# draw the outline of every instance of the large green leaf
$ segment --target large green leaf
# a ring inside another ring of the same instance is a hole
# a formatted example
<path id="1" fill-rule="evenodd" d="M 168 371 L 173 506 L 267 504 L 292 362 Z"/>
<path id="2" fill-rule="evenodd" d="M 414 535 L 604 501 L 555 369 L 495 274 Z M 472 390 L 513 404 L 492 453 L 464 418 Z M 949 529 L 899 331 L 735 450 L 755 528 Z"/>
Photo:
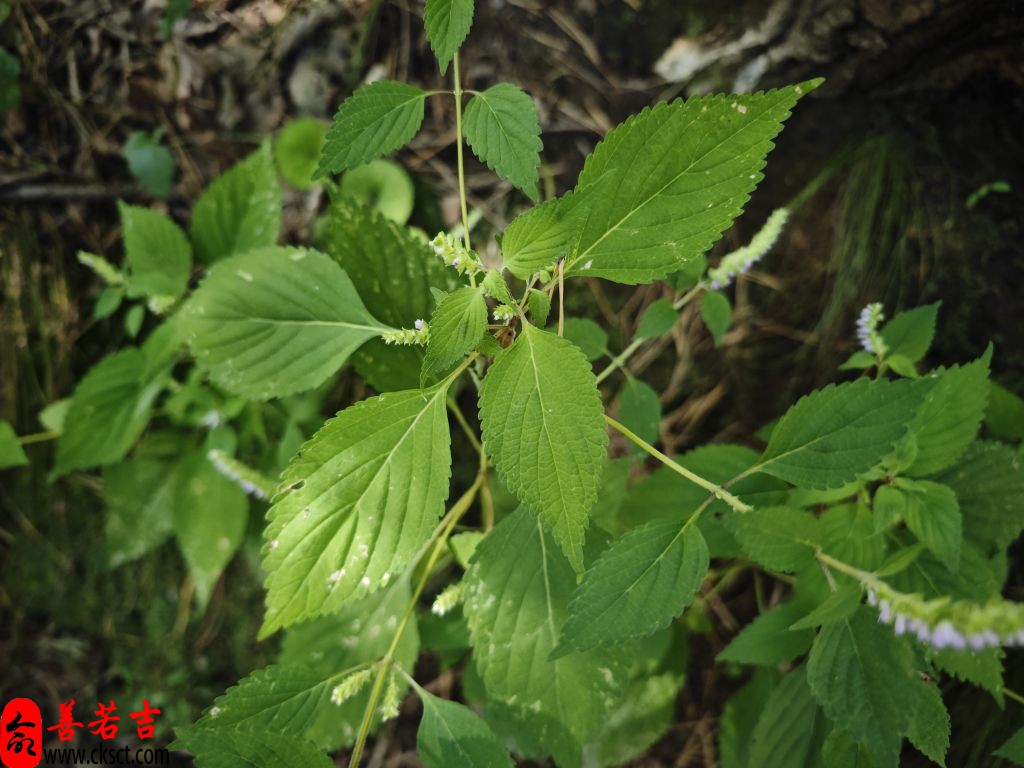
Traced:
<path id="1" fill-rule="evenodd" d="M 958 500 L 963 520 L 964 538 L 985 548 L 989 554 L 1004 549 L 1016 539 L 1024 528 L 1024 469 L 1018 453 L 1008 446 L 996 442 L 980 441 L 971 445 L 956 463 L 935 479 L 952 488 Z"/>
<path id="2" fill-rule="evenodd" d="M 918 413 L 911 430 L 916 440 L 918 454 L 906 473 L 915 476 L 925 476 L 944 469 L 952 464 L 975 438 L 985 412 L 989 388 L 988 379 L 992 349 L 991 345 L 979 359 L 966 365 L 940 370 L 930 378 L 937 378 L 937 383 L 932 389 Z"/>
<path id="3" fill-rule="evenodd" d="M 128 348 L 105 357 L 88 372 L 75 388 L 64 424 L 64 430 L 58 442 L 57 457 L 52 476 L 56 477 L 74 469 L 112 464 L 125 456 L 147 425 L 154 400 L 164 386 L 168 370 L 149 371 L 145 354 L 137 348 Z"/>
<path id="4" fill-rule="evenodd" d="M 887 495 L 894 497 L 899 516 L 919 540 L 953 571 L 958 571 L 961 546 L 963 539 L 961 512 L 955 493 L 947 486 L 931 481 L 915 481 L 899 478 L 893 486 L 884 486 L 877 491 L 880 495 L 887 489 Z"/>
<path id="5" fill-rule="evenodd" d="M 907 736 L 915 747 L 939 766 L 945 766 L 945 757 L 950 745 L 950 717 L 942 698 L 938 685 L 918 679 L 913 682 L 912 689 L 915 701 L 914 709 Z"/>
<path id="6" fill-rule="evenodd" d="M 815 633 L 809 630 L 795 631 L 790 630 L 791 625 L 806 612 L 806 606 L 796 601 L 791 601 L 761 613 L 757 618 L 741 630 L 717 656 L 717 660 L 742 664 L 773 666 L 789 661 L 803 654 L 810 648 Z"/>
<path id="7" fill-rule="evenodd" d="M 426 34 L 437 59 L 442 74 L 446 72 L 450 62 L 468 35 L 472 24 L 474 13 L 474 0 L 426 0 L 423 17 Z"/>
<path id="8" fill-rule="evenodd" d="M 476 155 L 501 177 L 508 180 L 534 200 L 538 199 L 537 181 L 542 145 L 539 121 L 533 101 L 524 91 L 509 83 L 499 83 L 473 96 L 465 110 L 464 129 L 466 138 Z"/>
<path id="9" fill-rule="evenodd" d="M 756 94 L 707 96 L 661 104 L 643 111 L 612 130 L 589 157 L 577 183 L 576 196 L 587 196 L 588 215 L 578 243 L 566 266 L 566 274 L 598 276 L 632 285 L 668 276 L 707 250 L 739 214 L 758 181 L 773 140 L 796 102 L 821 82 L 816 81 Z"/>
<path id="10" fill-rule="evenodd" d="M 208 264 L 223 258 L 255 249 L 276 244 L 281 226 L 281 195 L 269 142 L 215 180 L 202 194 L 194 207 L 190 228 L 191 238 L 198 258 Z"/>
<path id="11" fill-rule="evenodd" d="M 282 475 L 282 489 L 268 515 L 264 566 L 267 573 L 267 612 L 261 634 L 265 636 L 282 627 L 339 607 L 347 601 L 387 584 L 392 577 L 397 577 L 429 535 L 443 511 L 450 472 L 450 437 L 445 403 L 446 385 L 427 390 L 386 393 L 351 406 L 331 420 L 306 444 Z"/>
<path id="12" fill-rule="evenodd" d="M 320 708 L 329 702 L 332 690 L 342 675 L 326 676 L 307 666 L 296 664 L 275 664 L 252 673 L 221 695 L 192 728 L 197 729 L 219 729 L 237 727 L 270 732 L 305 734 L 314 721 Z"/>
<path id="13" fill-rule="evenodd" d="M 629 532 L 609 547 L 586 573 L 569 606 L 569 616 L 562 630 L 560 642 L 554 653 L 554 659 L 570 653 L 614 644 L 648 635 L 667 625 L 691 603 L 708 570 L 709 558 L 707 546 L 698 528 L 692 525 L 685 526 L 676 521 L 649 524 Z"/>
<path id="14" fill-rule="evenodd" d="M 482 289 L 466 287 L 447 295 L 440 303 L 431 317 L 429 342 L 420 379 L 424 382 L 432 375 L 443 372 L 461 360 L 476 347 L 485 331 L 487 322 L 487 308 Z"/>
<path id="15" fill-rule="evenodd" d="M 431 289 L 450 290 L 455 286 L 441 260 L 433 253 L 424 240 L 374 210 L 339 197 L 331 203 L 326 250 L 346 271 L 371 314 L 386 324 L 398 328 L 411 328 L 417 319 L 427 320 L 435 307 Z M 418 386 L 423 354 L 420 348 L 388 345 L 379 339 L 373 339 L 355 353 L 353 362 L 358 372 L 379 392 L 414 388 Z"/>
<path id="16" fill-rule="evenodd" d="M 426 768 L 500 768 L 513 765 L 511 758 L 484 721 L 463 704 L 439 698 L 420 688 L 417 692 L 423 704 L 423 713 L 417 736 L 417 747 L 420 759 Z"/>
<path id="17" fill-rule="evenodd" d="M 608 440 L 601 401 L 589 363 L 574 344 L 525 322 L 518 340 L 496 357 L 480 389 L 480 411 L 484 441 L 497 469 L 511 490 L 541 518 L 578 572 L 583 570 L 582 548 L 590 509 L 596 500 L 606 456 Z"/>
<path id="18" fill-rule="evenodd" d="M 560 198 L 552 199 L 532 208 L 519 216 L 510 224 L 500 241 L 505 266 L 514 275 L 525 280 L 538 271 L 551 268 L 559 260 L 568 256 L 571 246 L 578 238 L 583 226 L 587 212 L 586 197 L 569 192 Z"/>
<path id="19" fill-rule="evenodd" d="M 898 760 L 901 738 L 909 729 L 914 708 L 912 685 L 915 679 L 908 648 L 888 627 L 880 624 L 871 609 L 863 608 L 847 620 L 825 625 L 814 643 L 808 662 L 808 681 L 817 699 L 830 719 L 867 747 L 882 768 L 895 768 Z"/>
<path id="20" fill-rule="evenodd" d="M 208 602 L 213 589 L 223 570 L 241 543 L 248 519 L 248 503 L 244 491 L 230 479 L 220 474 L 201 451 L 185 460 L 179 471 L 179 485 L 175 493 L 173 526 L 176 539 L 196 588 L 197 602 L 202 610 Z"/>
<path id="21" fill-rule="evenodd" d="M 177 464 L 172 457 L 147 455 L 141 455 L 113 465 L 104 470 L 103 476 L 107 506 L 105 522 L 105 548 L 109 564 L 114 567 L 138 558 L 155 549 L 171 534 L 174 515 L 175 490 L 178 482 Z"/>
<path id="22" fill-rule="evenodd" d="M 997 756 L 1010 761 L 1014 764 L 1020 766 L 1024 766 L 1024 727 L 1017 731 L 993 753 Z"/>
<path id="23" fill-rule="evenodd" d="M 415 135 L 424 118 L 424 103 L 428 93 L 412 85 L 390 80 L 381 80 L 363 86 L 343 102 L 332 121 L 314 179 L 351 169 L 403 146 Z"/>
<path id="24" fill-rule="evenodd" d="M 817 519 L 807 511 L 784 507 L 760 507 L 743 514 L 730 514 L 726 519 L 727 524 L 737 539 L 743 552 L 751 559 L 769 569 L 787 572 L 793 572 L 808 564 L 813 556 L 815 547 L 821 543 Z"/>
<path id="25" fill-rule="evenodd" d="M 820 489 L 839 487 L 876 465 L 889 453 L 908 428 L 929 382 L 875 381 L 862 378 L 852 382 L 829 386 L 805 396 L 789 409 L 774 429 L 757 469 L 802 487 Z"/>
<path id="26" fill-rule="evenodd" d="M 346 273 L 327 256 L 316 251 L 276 247 L 258 250 L 217 263 L 185 306 L 183 320 L 195 358 L 217 384 L 232 392 L 254 399 L 265 399 L 314 388 L 338 370 L 356 348 L 389 329 L 367 311 Z"/>
<path id="27" fill-rule="evenodd" d="M 754 729 L 749 761 L 750 768 L 820 768 L 821 748 L 830 729 L 830 725 L 815 700 L 808 685 L 806 670 L 801 666 L 787 675 L 770 695 Z"/>
<path id="28" fill-rule="evenodd" d="M 188 750 L 196 757 L 196 765 L 207 768 L 334 768 L 334 762 L 315 745 L 307 740 L 288 734 L 237 727 L 221 729 L 190 729 L 182 733 L 171 748 Z"/>
<path id="29" fill-rule="evenodd" d="M 154 210 L 118 203 L 123 233 L 129 296 L 163 296 L 176 297 L 185 291 L 190 274 L 192 254 L 189 242 L 184 232 L 169 218 Z"/>
<path id="30" fill-rule="evenodd" d="M 621 674 L 616 654 L 609 650 L 594 650 L 551 660 L 577 579 L 571 565 L 541 524 L 524 506 L 501 522 L 478 546 L 465 579 L 465 609 L 471 632 L 474 659 L 490 697 L 502 701 L 510 714 L 518 718 L 532 740 L 556 755 L 578 753 L 580 745 L 601 726 Z M 570 763 L 574 760 L 563 757 L 558 764 Z"/>

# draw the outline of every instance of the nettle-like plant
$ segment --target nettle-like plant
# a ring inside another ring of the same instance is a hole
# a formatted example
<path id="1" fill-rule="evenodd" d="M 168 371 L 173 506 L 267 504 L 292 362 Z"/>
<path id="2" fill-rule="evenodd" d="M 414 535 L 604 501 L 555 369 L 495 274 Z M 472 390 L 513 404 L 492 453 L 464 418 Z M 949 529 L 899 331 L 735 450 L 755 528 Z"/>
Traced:
<path id="1" fill-rule="evenodd" d="M 668 332 L 684 307 L 695 300 L 717 344 L 731 324 L 726 288 L 772 247 L 789 213 L 779 209 L 754 239 L 709 270 L 703 255 L 741 213 L 789 110 L 820 81 L 755 94 L 697 97 L 648 108 L 611 131 L 589 157 L 574 190 L 520 214 L 499 239 L 504 268 L 488 268 L 471 246 L 462 141 L 500 176 L 536 200 L 540 126 L 531 98 L 509 83 L 464 93 L 457 52 L 472 25 L 472 0 L 427 0 L 425 28 L 442 70 L 453 69 L 454 90 L 434 93 L 390 80 L 366 84 L 342 104 L 329 130 L 316 175 L 346 172 L 401 147 L 417 133 L 428 98 L 454 98 L 462 226 L 431 241 L 337 194 L 330 204 L 322 251 L 277 246 L 281 200 L 267 146 L 214 183 L 196 205 L 188 236 L 158 213 L 123 207 L 126 270 L 86 257 L 112 284 L 106 308 L 136 296 L 167 317 L 142 344 L 102 360 L 81 382 L 65 411 L 55 474 L 103 464 L 120 508 L 108 533 L 144 552 L 174 531 L 204 596 L 243 537 L 248 493 L 270 499 L 263 554 L 267 594 L 263 638 L 285 630 L 279 662 L 243 679 L 178 736 L 202 766 L 330 766 L 325 751 L 351 747 L 351 765 L 359 764 L 368 736 L 397 713 L 410 687 L 423 705 L 417 745 L 423 764 L 435 767 L 512 765 L 509 751 L 567 766 L 620 764 L 646 749 L 669 728 L 686 670 L 686 635 L 703 631 L 715 593 L 749 570 L 780 585 L 769 605 L 758 591 L 759 616 L 720 652 L 719 661 L 754 669 L 749 682 L 727 704 L 719 727 L 722 766 L 897 766 L 904 739 L 941 765 L 949 744 L 949 718 L 936 682 L 943 674 L 973 682 L 1003 701 L 1001 646 L 1024 642 L 1024 610 L 999 597 L 1007 572 L 1006 549 L 1024 527 L 1024 482 L 1014 446 L 977 438 L 989 395 L 990 350 L 968 364 L 918 373 L 936 328 L 937 304 L 905 312 L 883 324 L 882 307 L 866 307 L 857 328 L 863 347 L 843 367 L 861 375 L 805 396 L 762 433 L 764 449 L 714 443 L 674 458 L 656 449 L 660 404 L 652 388 L 626 374 L 614 418 L 606 413 L 601 389 L 643 344 Z M 581 276 L 633 285 L 662 280 L 676 293 L 649 306 L 632 341 L 596 375 L 591 363 L 608 353 L 602 330 L 585 319 L 564 317 L 564 295 Z M 348 362 L 379 393 L 344 409 L 298 447 L 324 386 Z M 451 685 L 442 679 L 431 694 L 412 678 L 422 649 L 461 672 L 462 703 L 440 697 Z M 632 455 L 608 460 L 610 431 L 636 447 Z M 453 466 L 450 418 L 471 461 Z M 193 250 L 209 272 L 187 296 Z M 178 351 L 187 343 L 195 362 L 181 383 Z M 634 470 L 645 455 L 663 465 L 638 479 Z M 478 399 L 480 435 L 462 407 Z M 163 426 L 146 431 L 158 402 Z M 279 485 L 264 477 L 287 461 Z"/>

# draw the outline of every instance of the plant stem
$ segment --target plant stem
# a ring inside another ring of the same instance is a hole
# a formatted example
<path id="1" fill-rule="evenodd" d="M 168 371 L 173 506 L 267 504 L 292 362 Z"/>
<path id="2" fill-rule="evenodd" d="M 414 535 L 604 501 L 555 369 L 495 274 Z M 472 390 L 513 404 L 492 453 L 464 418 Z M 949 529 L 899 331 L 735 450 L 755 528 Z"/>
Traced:
<path id="1" fill-rule="evenodd" d="M 752 508 L 722 487 L 690 471 L 645 441 L 622 424 L 605 414 L 606 422 L 650 455 L 691 482 L 708 491 L 715 497 L 723 501 L 738 512 L 750 512 Z"/>
<path id="2" fill-rule="evenodd" d="M 1021 704 L 1024 704 L 1024 696 L 1008 688 L 1004 687 L 1002 689 L 1003 694 L 1009 698 Z"/>
<path id="3" fill-rule="evenodd" d="M 59 438 L 62 433 L 55 431 L 47 431 L 49 432 L 44 432 L 21 436 L 17 438 L 18 443 L 22 445 L 27 445 L 51 440 Z"/>
<path id="4" fill-rule="evenodd" d="M 558 265 L 558 282 L 559 304 L 558 333 L 560 337 L 564 335 L 564 258 Z"/>
<path id="5" fill-rule="evenodd" d="M 460 204 L 463 230 L 463 239 L 466 250 L 471 250 L 466 187 L 465 181 L 462 112 L 462 97 L 463 93 L 461 84 L 459 56 L 457 51 L 453 56 L 454 95 L 456 110 L 457 148 L 457 160 Z M 476 283 L 475 276 L 471 271 L 470 276 L 471 285 L 475 287 Z"/>
<path id="6" fill-rule="evenodd" d="M 648 339 L 638 338 L 632 341 L 621 354 L 615 357 L 607 367 L 597 374 L 596 381 L 599 385 L 619 368 L 623 367 L 629 359 Z M 673 308 L 678 311 L 687 304 L 704 289 L 704 285 L 700 283 L 673 303 Z"/>
<path id="7" fill-rule="evenodd" d="M 462 516 L 471 506 L 483 481 L 483 474 L 479 472 L 473 484 L 452 507 L 439 527 L 440 534 L 435 536 L 434 545 L 402 619 L 385 654 L 380 661 L 378 671 L 364 712 L 356 742 L 349 763 L 349 768 L 357 768 L 361 758 L 380 696 L 392 666 L 395 653 L 407 626 L 414 613 L 420 597 L 454 527 Z"/>
<path id="8" fill-rule="evenodd" d="M 483 454 L 483 448 L 478 438 L 471 428 L 454 398 L 449 395 L 447 402 L 448 408 L 467 437 L 477 452 Z"/>

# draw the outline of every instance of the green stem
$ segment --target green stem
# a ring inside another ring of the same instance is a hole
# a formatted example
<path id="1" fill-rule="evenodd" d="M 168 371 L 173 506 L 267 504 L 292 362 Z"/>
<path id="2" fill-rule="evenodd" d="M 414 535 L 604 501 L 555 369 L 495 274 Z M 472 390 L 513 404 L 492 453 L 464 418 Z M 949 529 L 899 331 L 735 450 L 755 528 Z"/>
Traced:
<path id="1" fill-rule="evenodd" d="M 1008 688 L 1004 687 L 1002 689 L 1003 694 L 1009 698 L 1021 704 L 1024 704 L 1024 696 Z"/>
<path id="2" fill-rule="evenodd" d="M 454 93 L 456 113 L 457 147 L 457 160 L 460 204 L 463 230 L 463 239 L 466 250 L 471 250 L 469 222 L 464 165 L 464 140 L 462 114 L 462 98 L 463 92 L 461 84 L 459 55 L 457 51 L 453 56 Z M 475 275 L 470 271 L 470 281 L 474 288 L 476 284 Z"/>
<path id="3" fill-rule="evenodd" d="M 381 693 L 394 662 L 394 655 L 418 603 L 420 597 L 454 527 L 472 504 L 483 481 L 483 475 L 479 472 L 473 484 L 452 507 L 439 527 L 439 533 L 435 532 L 433 548 L 401 621 L 385 654 L 379 662 L 379 668 L 364 712 L 356 742 L 349 763 L 349 768 L 358 768 Z"/>
<path id="4" fill-rule="evenodd" d="M 613 359 L 606 368 L 597 374 L 596 381 L 599 384 L 620 368 L 622 368 L 629 359 L 648 339 L 642 338 L 636 338 L 628 345 L 625 350 Z M 678 312 L 704 289 L 704 284 L 699 284 L 693 288 L 673 303 L 673 308 Z"/>
<path id="5" fill-rule="evenodd" d="M 19 444 L 23 445 L 27 445 L 56 439 L 60 437 L 61 433 L 56 431 L 50 431 L 44 432 L 17 437 Z"/>
<path id="6" fill-rule="evenodd" d="M 645 441 L 622 424 L 605 414 L 605 419 L 608 424 L 650 455 L 691 482 L 708 491 L 714 497 L 723 501 L 738 512 L 750 512 L 752 508 L 722 487 L 690 471 Z"/>

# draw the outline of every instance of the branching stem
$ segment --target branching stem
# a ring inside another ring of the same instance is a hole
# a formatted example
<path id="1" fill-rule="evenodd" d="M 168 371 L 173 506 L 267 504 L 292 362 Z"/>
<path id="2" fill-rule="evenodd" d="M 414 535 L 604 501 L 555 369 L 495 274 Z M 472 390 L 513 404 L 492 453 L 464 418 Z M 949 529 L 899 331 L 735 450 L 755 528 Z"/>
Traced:
<path id="1" fill-rule="evenodd" d="M 715 497 L 727 503 L 730 507 L 739 512 L 750 512 L 752 508 L 721 486 L 711 482 L 687 469 L 645 441 L 622 424 L 605 414 L 605 421 L 632 442 L 656 459 L 691 482 L 705 489 Z"/>
<path id="2" fill-rule="evenodd" d="M 394 662 L 394 655 L 411 618 L 414 614 L 420 597 L 433 570 L 455 526 L 472 504 L 475 499 L 483 481 L 483 472 L 478 474 L 473 484 L 452 507 L 426 545 L 433 545 L 418 582 L 401 621 L 398 626 L 386 653 L 379 662 L 377 673 L 363 716 L 358 734 L 349 763 L 349 768 L 358 768 L 379 699 Z"/>
<path id="3" fill-rule="evenodd" d="M 464 139 L 462 113 L 462 100 L 463 92 L 461 84 L 459 55 L 457 51 L 453 56 L 454 95 L 456 111 L 457 157 L 459 192 L 464 244 L 467 250 L 471 250 L 469 220 L 464 165 Z M 476 286 L 475 275 L 470 271 L 470 280 L 472 287 Z"/>

